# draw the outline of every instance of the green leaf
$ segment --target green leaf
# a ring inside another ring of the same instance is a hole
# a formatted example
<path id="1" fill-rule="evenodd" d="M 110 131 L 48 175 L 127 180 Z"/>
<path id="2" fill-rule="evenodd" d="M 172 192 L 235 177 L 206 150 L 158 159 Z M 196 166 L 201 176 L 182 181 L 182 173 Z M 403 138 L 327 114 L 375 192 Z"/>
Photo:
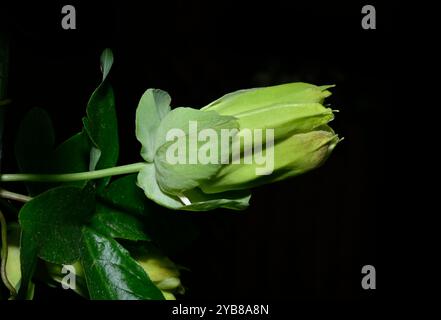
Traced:
<path id="1" fill-rule="evenodd" d="M 142 240 L 151 240 L 144 231 L 144 226 L 136 217 L 119 210 L 97 202 L 96 207 L 96 211 L 91 220 L 90 226 L 101 234 L 114 238 L 118 238 L 135 241 Z"/>
<path id="2" fill-rule="evenodd" d="M 83 245 L 81 253 L 81 261 L 84 271 L 89 292 L 91 299 L 96 300 L 163 300 L 164 298 L 160 290 L 156 287 L 142 268 L 130 255 L 129 252 L 114 240 L 100 234 L 89 228 L 84 228 L 82 241 Z"/>
<path id="3" fill-rule="evenodd" d="M 83 189 L 71 186 L 62 186 L 47 191 L 36 197 L 24 205 L 20 211 L 19 216 L 19 222 L 24 232 L 28 234 L 37 247 L 37 253 L 39 257 L 49 262 L 61 264 L 66 264 L 71 263 L 78 259 L 80 254 L 80 245 L 81 229 L 84 224 L 87 223 L 94 211 L 95 205 L 94 194 L 89 186 Z"/>
<path id="4" fill-rule="evenodd" d="M 54 152 L 52 158 L 52 163 L 51 172 L 56 173 L 71 173 L 89 171 L 90 144 L 89 140 L 85 132 L 80 132 L 68 139 L 57 147 Z M 66 183 L 64 184 L 74 185 L 82 187 L 88 182 L 86 181 L 75 181 Z"/>
<path id="5" fill-rule="evenodd" d="M 146 198 L 144 194 L 140 188 L 136 184 L 137 178 L 137 174 L 132 174 L 115 180 L 106 188 L 98 193 L 98 196 L 101 201 L 116 208 L 136 214 L 141 215 L 145 215 L 146 202 Z"/>
<path id="6" fill-rule="evenodd" d="M 22 121 L 18 131 L 18 134 L 15 145 L 15 154 L 20 171 L 26 173 L 46 173 L 51 172 L 50 160 L 52 155 L 54 140 L 54 134 L 51 121 L 46 111 L 39 108 L 32 108 L 26 115 Z M 26 187 L 31 195 L 36 195 L 50 188 L 51 184 L 27 182 Z"/>
<path id="7" fill-rule="evenodd" d="M 112 51 L 108 48 L 106 48 L 102 53 L 100 58 L 101 68 L 103 75 L 102 81 L 104 81 L 106 79 L 109 72 L 113 64 L 113 55 Z"/>
<path id="8" fill-rule="evenodd" d="M 217 173 L 222 166 L 221 159 L 228 159 L 232 148 L 222 148 L 221 137 L 221 130 L 239 129 L 239 125 L 233 116 L 221 116 L 214 111 L 202 111 L 190 108 L 177 108 L 165 116 L 157 131 L 156 142 L 157 151 L 154 160 L 156 171 L 156 178 L 161 189 L 166 192 L 175 195 L 179 195 L 186 191 L 197 187 L 201 181 L 207 180 Z M 207 153 L 213 152 L 215 156 L 213 162 L 205 163 L 200 163 L 199 152 L 205 144 Z M 210 129 L 213 136 L 207 137 L 207 141 L 199 141 L 198 135 L 200 130 Z M 179 129 L 183 135 L 172 141 L 167 142 L 167 135 L 175 129 Z M 183 155 L 182 159 L 171 159 L 170 155 L 176 151 L 170 152 L 173 145 L 175 145 L 177 153 Z M 233 130 L 233 136 L 239 131 Z M 176 164 L 174 160 L 180 160 Z"/>
<path id="9" fill-rule="evenodd" d="M 27 173 L 68 173 L 88 171 L 91 144 L 87 135 L 84 131 L 74 135 L 62 143 L 54 150 L 54 134 L 51 121 L 46 111 L 38 108 L 34 108 L 25 116 L 20 127 L 15 147 L 15 151 L 20 171 Z M 31 195 L 36 195 L 56 185 L 57 184 L 26 182 Z M 74 182 L 64 183 L 70 185 L 83 186 L 88 182 L 84 181 L 78 181 Z"/>
<path id="10" fill-rule="evenodd" d="M 250 192 L 246 190 L 242 191 L 226 192 L 215 194 L 205 194 L 197 188 L 188 191 L 183 195 L 189 204 L 184 204 L 183 200 L 178 197 L 163 192 L 156 181 L 155 167 L 153 165 L 149 165 L 141 170 L 138 175 L 138 184 L 144 191 L 147 197 L 160 205 L 173 210 L 200 211 L 205 211 L 217 208 L 225 208 L 237 210 L 244 210 L 248 205 L 249 200 L 251 196 Z"/>
<path id="11" fill-rule="evenodd" d="M 92 142 L 101 153 L 100 157 L 94 169 L 98 170 L 114 166 L 117 162 L 119 150 L 117 120 L 113 90 L 107 82 L 103 82 L 95 91 L 90 98 L 87 108 L 87 118 L 84 119 L 84 126 Z"/>
<path id="12" fill-rule="evenodd" d="M 166 209 L 147 199 L 142 189 L 136 185 L 137 178 L 137 174 L 133 174 L 115 180 L 111 184 L 98 194 L 99 201 L 109 207 L 115 208 L 127 214 L 135 214 L 143 224 L 148 235 L 162 248 L 175 252 L 180 250 L 184 247 L 189 247 L 196 237 L 197 231 L 195 227 L 189 219 L 183 215 L 177 215 L 176 213 Z"/>
<path id="13" fill-rule="evenodd" d="M 91 153 L 91 170 L 95 169 L 97 170 L 112 167 L 116 165 L 118 159 L 119 149 L 118 135 L 117 116 L 115 108 L 115 102 L 113 90 L 107 79 L 107 75 L 113 62 L 113 56 L 106 48 L 101 57 L 101 68 L 103 72 L 103 80 L 93 93 L 89 100 L 86 111 L 87 117 L 83 119 L 84 127 L 88 135 L 94 146 L 98 151 L 92 148 Z M 104 178 L 99 181 L 99 186 L 104 186 L 109 182 L 110 178 Z"/>
<path id="14" fill-rule="evenodd" d="M 169 113 L 171 109 L 170 105 L 171 99 L 167 92 L 157 89 L 148 89 L 141 98 L 136 111 L 136 137 L 142 146 L 141 155 L 146 162 L 152 162 L 156 151 L 155 142 L 156 136 L 156 132 L 163 118 Z"/>

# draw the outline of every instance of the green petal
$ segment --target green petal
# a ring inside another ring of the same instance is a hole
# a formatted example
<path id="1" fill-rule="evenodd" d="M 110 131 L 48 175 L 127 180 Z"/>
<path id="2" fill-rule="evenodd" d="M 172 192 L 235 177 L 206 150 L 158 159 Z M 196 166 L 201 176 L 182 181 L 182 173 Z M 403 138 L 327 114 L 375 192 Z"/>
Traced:
<path id="1" fill-rule="evenodd" d="M 239 122 L 241 129 L 274 129 L 275 139 L 276 140 L 295 133 L 310 131 L 333 120 L 334 116 L 332 110 L 324 107 L 318 103 L 286 103 L 284 104 L 276 104 L 255 109 L 243 112 L 235 115 Z"/>
<path id="2" fill-rule="evenodd" d="M 156 171 L 156 178 L 161 189 L 169 194 L 178 195 L 186 191 L 194 188 L 198 186 L 200 182 L 211 178 L 222 167 L 221 158 L 229 156 L 229 149 L 220 148 L 221 129 L 238 129 L 238 124 L 233 117 L 227 116 L 220 116 L 215 111 L 207 112 L 189 108 L 177 108 L 170 112 L 162 121 L 157 131 L 156 142 L 157 151 L 154 160 Z M 212 163 L 201 163 L 199 156 L 201 148 L 203 145 L 214 148 L 210 151 L 217 155 Z M 207 141 L 198 141 L 198 135 L 200 131 L 205 129 L 211 129 L 211 132 L 214 136 L 215 142 L 207 138 Z M 178 128 L 179 137 L 175 136 L 174 141 L 167 141 L 167 135 Z M 177 163 L 175 156 L 178 154 L 182 155 Z M 195 125 L 194 130 L 189 128 L 190 122 Z M 180 140 L 182 142 L 178 148 L 171 148 L 178 145 Z"/>
<path id="3" fill-rule="evenodd" d="M 171 99 L 167 92 L 157 89 L 148 89 L 141 98 L 136 111 L 136 137 L 142 146 L 141 151 L 141 156 L 148 162 L 152 162 L 156 151 L 155 144 L 156 132 L 163 118 L 169 113 L 171 109 L 170 105 Z"/>
<path id="4" fill-rule="evenodd" d="M 153 164 L 148 165 L 139 172 L 137 181 L 137 185 L 144 190 L 145 193 L 148 198 L 165 207 L 172 209 L 178 209 L 182 207 L 183 203 L 176 197 L 171 196 L 164 193 L 160 188 L 157 182 L 155 168 Z"/>
<path id="5" fill-rule="evenodd" d="M 173 210 L 198 211 L 205 211 L 220 208 L 226 208 L 236 210 L 242 210 L 247 207 L 251 195 L 249 191 L 233 192 L 227 192 L 210 195 L 204 194 L 201 190 L 196 189 L 186 192 L 185 195 L 181 195 L 182 199 L 176 196 L 169 195 L 162 191 L 156 181 L 155 169 L 153 165 L 149 165 L 142 169 L 138 175 L 138 186 L 142 188 L 148 198 L 160 205 Z M 189 203 L 184 205 L 184 201 Z"/>
<path id="6" fill-rule="evenodd" d="M 339 141 L 338 136 L 327 126 L 323 126 L 318 130 L 294 135 L 277 143 L 274 147 L 274 165 L 273 172 L 269 175 L 256 175 L 256 165 L 242 164 L 230 164 L 222 168 L 214 179 L 209 182 L 201 184 L 201 189 L 206 193 L 216 193 L 228 190 L 236 190 L 247 189 L 261 185 L 275 182 L 304 173 L 318 167 L 323 164 Z M 262 150 L 263 156 L 266 157 L 266 151 Z"/>
<path id="7" fill-rule="evenodd" d="M 296 82 L 298 83 L 291 83 L 274 86 L 241 90 L 225 95 L 206 106 L 201 110 L 214 110 L 223 115 L 236 115 L 236 114 L 275 104 L 298 103 L 322 103 L 331 93 L 325 89 L 333 86 L 323 86 L 319 87 L 308 83 Z"/>

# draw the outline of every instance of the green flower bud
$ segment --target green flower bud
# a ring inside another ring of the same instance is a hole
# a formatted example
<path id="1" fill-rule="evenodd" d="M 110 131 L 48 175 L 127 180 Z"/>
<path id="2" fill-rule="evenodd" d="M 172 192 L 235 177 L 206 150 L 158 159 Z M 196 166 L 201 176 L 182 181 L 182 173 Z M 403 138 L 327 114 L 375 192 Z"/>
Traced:
<path id="1" fill-rule="evenodd" d="M 317 86 L 305 83 L 290 83 L 278 86 L 241 90 L 228 94 L 199 110 L 179 107 L 172 110 L 170 105 L 171 99 L 167 93 L 156 89 L 148 89 L 141 99 L 137 111 L 137 126 L 136 135 L 142 146 L 141 154 L 148 164 L 138 174 L 138 185 L 143 188 L 147 197 L 168 208 L 195 211 L 205 211 L 220 207 L 239 210 L 246 208 L 250 197 L 249 189 L 256 186 L 281 180 L 309 171 L 323 164 L 340 139 L 327 124 L 334 118 L 333 110 L 323 105 L 324 99 L 331 94 L 327 89 L 333 86 Z"/>
<path id="2" fill-rule="evenodd" d="M 144 248 L 139 249 L 134 252 L 134 257 L 144 270 L 155 285 L 160 289 L 167 300 L 175 300 L 174 293 L 184 294 L 185 290 L 180 281 L 180 272 L 178 268 L 169 258 L 165 256 L 157 249 L 151 246 Z"/>
<path id="3" fill-rule="evenodd" d="M 332 110 L 322 105 L 324 99 L 331 94 L 327 89 L 332 86 L 319 86 L 303 83 L 291 83 L 272 87 L 243 90 L 228 94 L 205 107 L 201 110 L 215 111 L 224 116 L 234 116 L 238 121 L 240 130 L 236 137 L 235 143 L 240 145 L 241 155 L 240 161 L 223 166 L 214 178 L 201 184 L 200 188 L 206 193 L 216 193 L 231 190 L 245 189 L 281 180 L 301 174 L 313 169 L 323 164 L 340 139 L 326 124 L 334 118 Z M 267 144 L 262 147 L 256 148 L 254 143 L 249 138 L 246 142 L 243 134 L 247 130 L 251 133 L 261 130 L 266 131 L 272 130 L 269 144 L 267 135 L 260 133 L 261 141 Z M 273 161 L 266 173 L 260 162 L 252 159 L 263 159 L 267 161 Z"/>
<path id="4" fill-rule="evenodd" d="M 207 193 L 217 193 L 229 190 L 235 190 L 246 189 L 274 182 L 295 176 L 309 171 L 322 165 L 338 142 L 338 138 L 329 128 L 323 127 L 323 129 L 319 129 L 304 133 L 295 134 L 276 143 L 273 150 L 274 156 L 274 171 L 269 175 L 256 175 L 256 166 L 244 164 L 238 165 L 230 165 L 224 166 L 216 176 L 209 182 L 201 185 L 201 189 Z M 263 157 L 267 156 L 267 150 L 262 150 Z"/>

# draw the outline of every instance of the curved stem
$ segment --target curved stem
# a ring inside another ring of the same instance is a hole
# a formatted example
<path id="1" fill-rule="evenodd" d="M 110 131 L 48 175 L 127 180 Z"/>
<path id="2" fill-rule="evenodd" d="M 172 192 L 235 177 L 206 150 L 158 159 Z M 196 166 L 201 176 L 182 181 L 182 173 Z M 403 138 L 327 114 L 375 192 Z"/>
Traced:
<path id="1" fill-rule="evenodd" d="M 4 198 L 6 199 L 13 200 L 21 202 L 27 202 L 31 200 L 33 198 L 22 194 L 17 193 L 3 189 L 0 188 L 0 198 Z"/>
<path id="2" fill-rule="evenodd" d="M 8 255 L 7 230 L 7 226 L 6 221 L 3 214 L 1 210 L 0 211 L 1 236 L 2 245 L 1 250 L 1 263 L 0 267 L 1 273 L 1 278 L 3 282 L 7 288 L 10 292 L 12 296 L 16 296 L 16 291 L 14 287 L 9 281 L 7 277 L 6 268 L 6 266 Z"/>
<path id="3" fill-rule="evenodd" d="M 20 181 L 37 182 L 66 182 L 73 181 L 90 180 L 97 179 L 110 176 L 126 174 L 138 172 L 148 164 L 144 162 L 136 163 L 99 170 L 84 172 L 75 173 L 59 174 L 0 174 L 0 182 L 16 182 Z"/>

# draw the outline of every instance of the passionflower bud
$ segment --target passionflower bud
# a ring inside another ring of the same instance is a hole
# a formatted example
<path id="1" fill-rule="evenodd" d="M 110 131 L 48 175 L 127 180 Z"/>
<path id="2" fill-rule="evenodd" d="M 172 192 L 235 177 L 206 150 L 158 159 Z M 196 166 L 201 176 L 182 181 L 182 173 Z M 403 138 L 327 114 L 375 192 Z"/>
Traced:
<path id="1" fill-rule="evenodd" d="M 239 210 L 246 208 L 251 195 L 249 189 L 256 186 L 281 180 L 309 171 L 321 165 L 326 159 L 339 141 L 338 137 L 327 124 L 334 118 L 333 110 L 323 105 L 324 99 L 331 94 L 328 90 L 331 86 L 319 86 L 303 83 L 291 83 L 278 86 L 241 90 L 226 95 L 199 110 L 188 108 L 176 108 L 171 110 L 170 104 L 171 98 L 162 90 L 148 89 L 141 99 L 137 110 L 136 135 L 142 145 L 141 154 L 148 164 L 138 174 L 138 184 L 144 191 L 147 197 L 164 206 L 173 209 L 204 211 L 220 207 Z"/>
<path id="2" fill-rule="evenodd" d="M 222 115 L 234 116 L 239 124 L 240 130 L 234 142 L 239 145 L 243 155 L 234 163 L 223 166 L 216 175 L 209 181 L 204 181 L 200 187 L 205 193 L 216 193 L 228 190 L 237 190 L 250 188 L 281 180 L 301 174 L 318 167 L 326 160 L 340 139 L 327 124 L 334 118 L 333 111 L 323 106 L 323 100 L 331 94 L 327 89 L 333 86 L 317 86 L 305 83 L 291 83 L 277 86 L 255 89 L 243 90 L 228 94 L 206 106 L 201 110 L 210 111 L 216 111 Z M 245 132 L 255 139 L 244 140 Z"/>
<path id="3" fill-rule="evenodd" d="M 224 166 L 216 176 L 209 182 L 201 184 L 201 189 L 207 193 L 218 193 L 227 190 L 238 190 L 246 188 L 251 188 L 289 178 L 306 172 L 318 167 L 323 164 L 328 157 L 339 140 L 329 127 L 324 127 L 310 132 L 294 134 L 280 141 L 275 145 L 272 152 L 274 155 L 274 166 L 272 173 L 267 175 L 256 176 L 256 167 L 244 164 Z M 262 151 L 263 157 L 269 153 L 265 150 Z"/>
<path id="4" fill-rule="evenodd" d="M 175 300 L 175 293 L 183 294 L 185 291 L 180 280 L 180 272 L 178 268 L 169 258 L 165 256 L 157 249 L 151 246 L 147 248 L 141 248 L 134 252 L 134 257 L 144 270 L 155 285 L 160 289 L 167 300 Z"/>

